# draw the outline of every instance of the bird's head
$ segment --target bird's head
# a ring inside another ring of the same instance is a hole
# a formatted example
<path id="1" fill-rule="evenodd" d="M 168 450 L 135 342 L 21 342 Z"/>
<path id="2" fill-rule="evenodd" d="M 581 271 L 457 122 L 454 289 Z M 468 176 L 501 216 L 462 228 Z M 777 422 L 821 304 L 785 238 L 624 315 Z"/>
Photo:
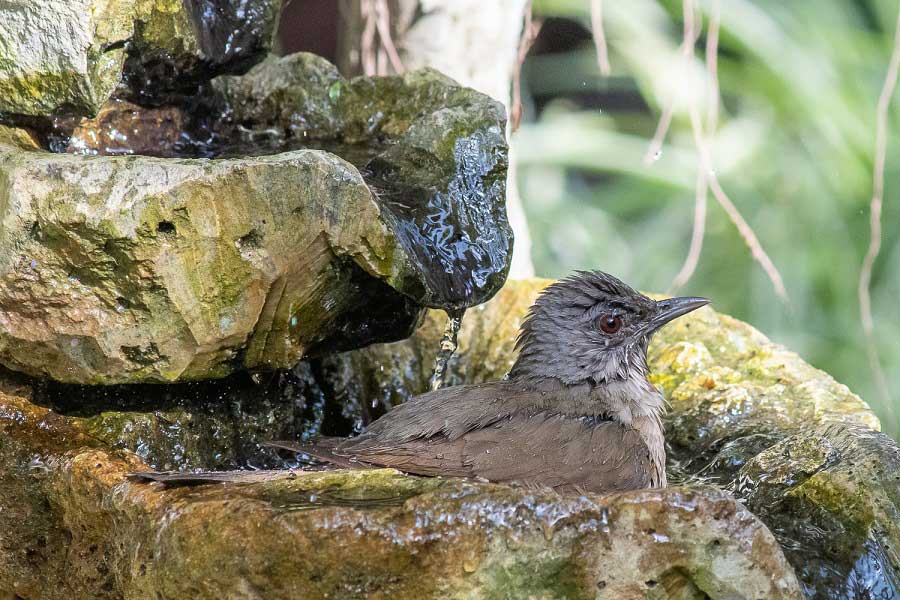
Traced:
<path id="1" fill-rule="evenodd" d="M 547 287 L 532 306 L 522 326 L 517 343 L 519 356 L 510 373 L 510 378 L 536 380 L 554 378 L 566 385 L 611 383 L 637 377 L 646 378 L 648 369 L 646 359 L 648 345 L 653 333 L 670 321 L 709 303 L 708 299 L 696 297 L 680 297 L 656 301 L 636 291 L 615 277 L 600 271 L 578 272 Z"/>

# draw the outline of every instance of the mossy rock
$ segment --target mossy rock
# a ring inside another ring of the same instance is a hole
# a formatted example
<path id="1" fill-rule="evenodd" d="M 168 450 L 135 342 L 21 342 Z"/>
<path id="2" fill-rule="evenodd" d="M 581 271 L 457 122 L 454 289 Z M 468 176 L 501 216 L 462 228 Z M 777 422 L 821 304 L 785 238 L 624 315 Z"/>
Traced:
<path id="1" fill-rule="evenodd" d="M 8 197 L 0 215 L 0 310 L 5 326 L 0 333 L 0 365 L 67 383 L 102 384 L 188 381 L 224 377 L 236 371 L 288 369 L 302 358 L 407 337 L 418 321 L 423 306 L 461 308 L 486 301 L 500 288 L 508 271 L 512 239 L 504 208 L 506 149 L 503 106 L 430 70 L 395 78 L 354 79 L 334 105 L 304 104 L 297 99 L 303 89 L 316 94 L 335 68 L 322 59 L 301 55 L 262 65 L 243 78 L 223 78 L 221 86 L 260 91 L 260 103 L 273 95 L 281 105 L 305 111 L 314 121 L 318 110 L 335 122 L 331 142 L 347 147 L 346 135 L 355 136 L 365 113 L 384 121 L 363 145 L 369 160 L 355 165 L 324 149 L 306 149 L 217 160 L 157 159 L 144 156 L 70 156 L 18 151 L 22 141 L 0 142 L 0 197 Z M 84 124 L 81 151 L 92 152 L 85 140 L 92 137 L 108 150 L 106 131 L 130 122 L 141 139 L 141 128 L 179 119 L 165 110 L 142 109 L 116 101 L 94 124 Z M 162 145 L 172 146 L 178 132 L 157 132 Z M 276 95 L 281 75 L 292 93 Z M 449 130 L 439 126 L 447 117 L 457 125 Z"/>
<path id="2" fill-rule="evenodd" d="M 0 87 L 0 111 L 30 115 L 48 115 L 68 111 L 93 115 L 110 96 L 120 80 L 125 57 L 124 43 L 133 33 L 132 14 L 135 0 L 13 0 L 0 6 Z"/>
<path id="3" fill-rule="evenodd" d="M 733 492 L 776 533 L 810 598 L 894 597 L 900 578 L 900 450 L 894 441 L 878 431 L 879 421 L 865 402 L 827 374 L 805 363 L 798 355 L 774 344 L 751 326 L 706 307 L 675 321 L 657 333 L 649 349 L 651 380 L 661 387 L 670 405 L 664 418 L 668 451 L 669 481 L 684 484 L 715 484 Z M 384 412 L 367 409 L 372 403 L 397 404 L 426 391 L 447 316 L 439 311 L 429 311 L 424 323 L 408 341 L 377 345 L 325 359 L 321 388 L 334 394 L 364 422 Z M 488 303 L 467 311 L 460 334 L 459 352 L 448 367 L 449 384 L 471 383 L 501 379 L 515 360 L 513 348 L 521 320 L 548 280 L 511 281 Z"/>
<path id="4" fill-rule="evenodd" d="M 266 151 L 255 139 L 266 139 L 277 132 L 272 147 L 323 146 L 357 165 L 374 191 L 386 218 L 395 223 L 398 239 L 424 276 L 424 287 L 412 295 L 427 306 L 441 308 L 463 308 L 484 302 L 494 294 L 506 278 L 512 251 L 512 232 L 506 221 L 505 190 L 508 159 L 505 138 L 505 110 L 501 104 L 428 68 L 397 76 L 344 79 L 333 64 L 313 54 L 299 53 L 279 58 L 271 57 L 241 77 L 225 76 L 214 79 L 207 99 L 212 114 L 227 116 L 225 120 L 211 125 L 223 139 L 234 140 L 249 136 L 251 141 L 236 146 L 237 151 L 254 152 Z"/>
<path id="5" fill-rule="evenodd" d="M 606 496 L 560 497 L 552 492 L 472 482 L 411 477 L 389 470 L 314 472 L 245 472 L 237 483 L 169 488 L 128 478 L 128 473 L 148 468 L 132 453 L 109 449 L 74 421 L 31 403 L 28 384 L 3 375 L 0 385 L 0 591 L 29 600 L 39 598 L 380 598 L 652 598 L 656 597 L 778 599 L 800 599 L 799 585 L 771 533 L 742 506 L 720 491 L 709 488 L 649 490 Z"/>
<path id="6" fill-rule="evenodd" d="M 134 96 L 148 102 L 170 91 L 194 93 L 198 84 L 222 73 L 244 71 L 265 56 L 271 46 L 281 8 L 281 0 L 256 0 L 250 3 L 240 0 L 208 1 L 154 0 L 13 0 L 0 6 L 0 82 L 0 111 L 29 116 L 51 116 L 61 114 L 94 116 L 120 84 L 124 73 Z"/>
<path id="7" fill-rule="evenodd" d="M 157 103 L 183 96 L 193 96 L 199 85 L 222 73 L 242 73 L 264 58 L 272 47 L 278 24 L 283 0 L 194 0 L 190 2 L 179 0 L 135 0 L 134 34 L 125 68 L 125 80 L 132 98 L 142 103 Z"/>
<path id="8" fill-rule="evenodd" d="M 846 388 L 743 323 L 707 308 L 675 321 L 656 336 L 649 352 L 654 380 L 663 387 L 671 405 L 665 418 L 669 441 L 669 479 L 691 486 L 715 484 L 732 492 L 771 528 L 797 571 L 808 597 L 854 598 L 856 594 L 894 590 L 900 563 L 897 559 L 900 461 L 896 444 L 875 430 L 879 423 L 866 404 Z M 281 384 L 263 388 L 267 398 L 276 398 L 279 390 L 287 393 L 279 413 L 277 400 L 256 405 L 242 401 L 241 423 L 246 424 L 236 435 L 248 466 L 297 467 L 295 458 L 284 456 L 281 462 L 258 442 L 285 437 L 302 438 L 338 421 L 357 430 L 392 406 L 426 390 L 447 317 L 442 311 L 429 311 L 422 325 L 408 341 L 380 344 L 302 364 Z M 489 302 L 469 310 L 463 321 L 458 355 L 451 362 L 448 375 L 451 384 L 499 379 L 507 372 L 515 357 L 512 347 L 525 312 L 548 280 L 511 281 Z M 209 410 L 186 406 L 191 421 L 180 420 L 176 413 L 162 411 L 162 421 L 174 420 L 173 437 L 145 437 L 141 447 L 124 430 L 108 427 L 98 434 L 97 423 L 112 423 L 109 416 L 86 414 L 77 418 L 108 443 L 140 451 L 157 467 L 177 466 L 165 450 L 175 446 L 195 449 L 180 466 L 184 468 L 234 468 L 234 443 L 220 439 L 206 448 L 193 441 Z M 149 412 L 132 414 L 118 423 L 145 423 L 158 417 Z M 304 424 L 297 424 L 296 406 L 306 407 Z M 164 450 L 152 455 L 141 449 L 156 446 Z M 697 591 L 685 583 L 687 598 Z M 218 423 L 228 423 L 227 415 L 218 417 Z M 669 583 L 669 593 L 682 584 Z"/>
<path id="9" fill-rule="evenodd" d="M 772 446 L 750 459 L 741 469 L 731 486 L 735 494 L 775 532 L 810 596 L 843 599 L 896 597 L 900 592 L 900 447 L 886 435 L 855 425 L 833 423 L 804 430 Z"/>
<path id="10" fill-rule="evenodd" d="M 142 157 L 82 157 L 33 152 L 0 151 L 0 197 L 4 198 L 0 236 L 0 309 L 4 326 L 0 336 L 0 361 L 9 368 L 66 382 L 100 384 L 220 378 L 240 369 L 289 368 L 318 344 L 349 345 L 406 336 L 418 319 L 420 307 L 398 291 L 403 281 L 417 276 L 356 168 L 327 152 L 307 150 L 266 157 L 213 161 L 165 160 Z M 362 315 L 358 311 L 378 297 L 378 304 Z"/>

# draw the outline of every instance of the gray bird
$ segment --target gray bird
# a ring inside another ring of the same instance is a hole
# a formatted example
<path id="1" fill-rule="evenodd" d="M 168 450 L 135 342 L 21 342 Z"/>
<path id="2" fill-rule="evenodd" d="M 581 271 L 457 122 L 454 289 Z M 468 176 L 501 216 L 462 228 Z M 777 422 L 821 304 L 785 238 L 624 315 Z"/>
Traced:
<path id="1" fill-rule="evenodd" d="M 418 396 L 391 410 L 355 439 L 325 438 L 311 446 L 279 441 L 272 445 L 300 452 L 343 466 L 384 466 L 419 475 L 468 477 L 498 482 L 520 482 L 567 491 L 604 492 L 666 486 L 664 437 L 660 418 L 665 399 L 648 379 L 647 350 L 652 334 L 671 320 L 710 303 L 706 298 L 685 297 L 654 301 L 607 273 L 581 272 L 548 286 L 530 309 L 517 340 L 518 357 L 505 381 L 445 388 Z"/>

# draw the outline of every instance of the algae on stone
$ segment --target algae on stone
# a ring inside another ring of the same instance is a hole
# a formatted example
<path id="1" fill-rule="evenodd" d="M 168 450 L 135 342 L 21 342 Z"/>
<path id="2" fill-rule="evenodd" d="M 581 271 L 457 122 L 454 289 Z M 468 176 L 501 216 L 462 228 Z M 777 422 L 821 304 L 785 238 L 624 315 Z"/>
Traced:
<path id="1" fill-rule="evenodd" d="M 454 308 L 485 302 L 501 286 L 509 265 L 511 238 L 503 203 L 506 156 L 502 106 L 433 72 L 411 73 L 402 77 L 341 80 L 329 63 L 311 55 L 296 55 L 262 65 L 244 77 L 221 77 L 213 88 L 248 128 L 269 126 L 265 116 L 240 107 L 253 102 L 280 116 L 279 107 L 323 123 L 320 133 L 327 145 L 366 149 L 356 168 L 321 150 L 285 151 L 307 145 L 307 139 L 269 149 L 281 154 L 212 161 L 158 160 L 142 157 L 65 157 L 7 149 L 0 154 L 0 197 L 9 198 L 0 217 L 7 223 L 0 236 L 0 315 L 7 329 L 0 333 L 0 365 L 72 383 L 167 382 L 222 377 L 238 369 L 289 368 L 304 356 L 345 350 L 407 336 L 425 305 Z M 168 152 L 164 147 L 118 145 L 126 122 L 141 143 L 147 123 L 179 119 L 164 109 L 137 109 L 115 100 L 95 122 L 80 122 L 79 153 Z M 149 136 L 165 147 L 178 146 L 181 137 L 177 127 Z"/>
<path id="2" fill-rule="evenodd" d="M 223 137 L 279 135 L 277 144 L 288 147 L 322 144 L 358 165 L 372 189 L 386 218 L 390 220 L 406 253 L 415 261 L 423 280 L 406 288 L 409 295 L 429 307 L 462 308 L 481 303 L 491 297 L 505 280 L 511 255 L 512 233 L 507 223 L 504 202 L 507 161 L 504 106 L 488 97 L 458 84 L 429 68 L 392 77 L 362 77 L 344 80 L 333 65 L 318 56 L 300 53 L 281 58 L 269 58 L 242 77 L 222 76 L 213 81 L 209 101 L 215 114 L 225 114 L 236 129 Z"/>
<path id="3" fill-rule="evenodd" d="M 135 0 L 9 0 L 0 5 L 0 111 L 39 116 L 70 110 L 81 114 L 94 114 L 109 97 L 119 83 L 125 58 L 124 42 L 133 34 L 132 14 Z"/>
<path id="4" fill-rule="evenodd" d="M 880 423 L 866 404 L 846 387 L 741 322 L 706 307 L 673 322 L 656 335 L 648 351 L 652 381 L 662 387 L 670 405 L 665 416 L 670 482 L 713 483 L 734 491 L 775 532 L 800 577 L 809 598 L 893 597 L 900 577 L 900 451 L 894 442 L 876 431 Z M 438 311 L 429 311 L 422 327 L 409 340 L 373 346 L 321 360 L 328 367 L 320 384 L 325 391 L 340 390 L 346 406 L 356 407 L 358 418 L 365 422 L 384 411 L 365 410 L 370 401 L 394 405 L 425 391 L 446 315 Z M 503 378 L 513 363 L 515 338 L 526 311 L 549 280 L 509 281 L 491 301 L 467 312 L 460 334 L 460 351 L 448 367 L 450 384 L 473 383 Z"/>
<path id="5" fill-rule="evenodd" d="M 649 353 L 651 380 L 662 388 L 671 405 L 667 415 L 667 435 L 677 454 L 682 450 L 696 457 L 713 453 L 724 443 L 745 433 L 773 433 L 781 439 L 802 426 L 833 421 L 857 423 L 878 429 L 878 421 L 868 406 L 845 386 L 804 362 L 800 357 L 771 342 L 752 327 L 707 307 L 671 323 L 654 336 Z M 491 301 L 467 311 L 460 331 L 458 354 L 451 362 L 448 374 L 450 385 L 503 379 L 515 360 L 514 344 L 527 310 L 550 280 L 533 279 L 509 281 Z M 352 362 L 353 367 L 345 371 L 361 382 L 384 375 L 385 383 L 361 390 L 364 395 L 379 397 L 378 387 L 408 391 L 402 399 L 424 392 L 447 316 L 441 311 L 429 311 L 423 324 L 408 341 L 373 346 L 327 360 Z"/>
<path id="6" fill-rule="evenodd" d="M 736 496 L 769 525 L 797 570 L 809 596 L 849 600 L 857 598 L 894 598 L 900 593 L 900 446 L 886 435 L 855 425 L 832 423 L 804 430 L 759 453 L 742 467 L 732 485 Z"/>
<path id="7" fill-rule="evenodd" d="M 265 57 L 273 44 L 283 0 L 194 0 L 187 2 L 180 0 L 135 0 L 134 35 L 125 68 L 125 80 L 131 90 L 131 95 L 141 101 L 157 102 L 171 94 L 193 94 L 198 85 L 219 74 L 242 72 Z"/>
<path id="8" fill-rule="evenodd" d="M 877 424 L 868 408 L 845 388 L 743 324 L 705 308 L 660 334 L 650 349 L 654 375 L 673 400 L 665 422 L 674 444 L 670 450 L 672 474 L 696 486 L 706 475 L 733 492 L 770 527 L 799 574 L 805 594 L 839 598 L 896 589 L 900 456 L 897 445 L 864 426 Z M 249 538 L 254 534 L 240 518 L 268 522 L 280 511 L 309 515 L 309 521 L 291 523 L 294 532 L 324 527 L 350 537 L 360 527 L 376 538 L 383 535 L 442 543 L 455 534 L 451 547 L 426 551 L 414 541 L 415 556 L 434 551 L 457 571 L 438 571 L 436 577 L 461 594 L 527 587 L 553 597 L 767 597 L 775 591 L 752 595 L 745 586 L 730 592 L 699 566 L 719 560 L 704 553 L 741 538 L 746 528 L 728 529 L 727 537 L 694 538 L 692 548 L 676 544 L 668 519 L 717 498 L 714 508 L 693 520 L 684 538 L 709 533 L 710 515 L 723 515 L 730 523 L 742 509 L 725 495 L 702 486 L 594 499 L 593 517 L 568 516 L 549 528 L 542 518 L 570 504 L 558 497 L 524 504 L 519 493 L 536 500 L 542 495 L 499 486 L 417 479 L 379 471 L 370 476 L 357 472 L 304 475 L 286 472 L 248 475 L 255 483 L 154 492 L 161 503 L 200 512 L 225 531 Z M 313 409 L 312 419 L 346 410 L 340 418 L 362 425 L 391 405 L 425 390 L 446 316 L 432 310 L 413 338 L 318 359 L 297 369 L 306 382 L 291 395 L 294 408 L 277 409 L 278 396 L 260 406 L 243 406 L 244 428 L 229 427 L 227 418 L 196 411 L 192 404 L 160 407 L 159 416 L 141 408 L 119 418 L 86 410 L 53 417 L 91 442 L 137 450 L 158 466 L 179 466 L 176 460 L 165 463 L 167 451 L 184 447 L 182 468 L 230 467 L 236 463 L 210 431 L 237 436 L 250 464 L 265 467 L 280 464 L 256 443 L 283 435 L 286 420 L 298 419 L 297 402 Z M 462 327 L 460 355 L 449 365 L 454 384 L 502 378 L 513 360 L 512 345 L 525 310 L 548 281 L 509 282 L 489 303 L 469 310 Z M 403 597 L 410 588 L 391 570 L 405 564 L 425 573 L 434 560 L 411 558 L 402 545 L 390 553 L 354 546 L 379 558 L 352 566 L 354 589 L 327 567 L 317 571 L 322 583 L 305 589 L 350 595 L 382 592 Z M 228 541 L 216 536 L 207 543 L 218 548 L 201 563 L 231 564 Z M 740 551 L 752 561 L 781 555 L 778 549 L 767 544 Z M 175 420 L 167 430 L 140 429 L 143 450 L 130 432 L 160 418 Z M 185 542 L 166 542 L 164 552 L 194 560 Z M 26 421 L 27 410 L 4 408 L 8 426 Z M 262 517 L 247 506 L 248 498 L 279 509 Z M 624 501 L 637 516 L 626 526 L 615 506 Z M 512 527 L 522 519 L 539 524 L 540 536 Z M 594 538 L 588 523 L 605 521 L 608 537 Z M 324 565 L 342 560 L 322 539 Z M 183 582 L 166 580 L 163 588 L 174 595 L 184 593 Z M 454 544 L 478 539 L 478 552 L 462 551 Z M 157 521 L 159 512 L 150 518 L 129 516 L 128 522 Z M 264 546 L 281 561 L 283 547 Z M 268 591 L 264 579 L 255 579 L 254 589 Z M 603 565 L 604 578 L 584 565 Z M 369 476 L 379 483 L 353 488 Z M 462 504 L 446 504 L 448 498 L 470 498 Z M 124 483 L 132 490 L 159 487 Z M 253 568 L 275 568 L 260 559 Z M 410 521 L 427 529 L 404 529 Z M 302 438 L 303 425 L 290 424 Z M 456 524 L 431 530 L 432 523 Z M 15 460 L 33 460 L 26 451 Z M 696 439 L 693 452 L 683 444 Z M 431 501 L 444 508 L 434 514 Z"/>
<path id="9" fill-rule="evenodd" d="M 353 331 L 352 343 L 365 344 L 383 337 L 403 337 L 416 321 L 420 309 L 388 286 L 416 276 L 357 170 L 329 153 L 307 150 L 266 157 L 217 161 L 170 161 L 141 157 L 89 157 L 13 152 L 0 153 L 0 192 L 3 227 L 0 231 L 0 362 L 13 369 L 66 382 L 89 383 L 161 382 L 222 377 L 238 369 L 290 368 L 312 347 L 331 341 L 339 345 L 348 333 L 348 320 L 372 294 L 379 294 L 383 314 L 357 315 L 356 321 L 370 324 L 367 330 Z"/>
<path id="10" fill-rule="evenodd" d="M 219 598 L 252 595 L 269 598 L 324 598 L 521 597 L 625 599 L 651 597 L 670 586 L 696 590 L 710 598 L 800 598 L 799 585 L 770 532 L 737 502 L 713 488 L 648 490 L 603 497 L 561 497 L 551 492 L 453 480 L 404 476 L 392 470 L 249 473 L 245 483 L 171 488 L 129 480 L 127 473 L 147 469 L 133 453 L 110 451 L 72 420 L 30 403 L 28 384 L 5 375 L 0 380 L 0 578 L 4 590 L 23 598 Z"/>
<path id="11" fill-rule="evenodd" d="M 45 382 L 35 388 L 31 401 L 66 417 L 74 426 L 110 447 L 131 451 L 153 469 L 178 471 L 284 468 L 298 466 L 295 458 L 281 455 L 261 444 L 274 439 L 307 439 L 323 432 L 337 434 L 326 421 L 329 417 L 324 396 L 309 365 L 302 363 L 292 371 L 252 378 L 246 374 L 238 374 L 221 380 L 165 385 L 78 386 Z"/>
<path id="12" fill-rule="evenodd" d="M 31 133 L 24 129 L 0 125 L 0 151 L 2 151 L 4 146 L 8 149 L 35 150 L 39 149 L 39 145 L 36 139 Z"/>
<path id="13" fill-rule="evenodd" d="M 203 80 L 224 72 L 240 72 L 265 56 L 271 46 L 281 8 L 281 0 L 227 0 L 223 2 L 167 0 L 8 0 L 0 6 L 0 111 L 30 116 L 49 116 L 58 114 L 95 115 L 120 83 L 125 67 L 135 95 L 145 100 L 158 96 L 161 91 L 175 89 L 192 91 Z"/>

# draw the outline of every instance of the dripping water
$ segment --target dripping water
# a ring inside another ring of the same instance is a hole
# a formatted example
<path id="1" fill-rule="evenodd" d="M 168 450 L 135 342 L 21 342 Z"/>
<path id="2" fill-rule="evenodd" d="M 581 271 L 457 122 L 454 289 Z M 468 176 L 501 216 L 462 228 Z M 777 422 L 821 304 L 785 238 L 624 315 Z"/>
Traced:
<path id="1" fill-rule="evenodd" d="M 447 309 L 448 322 L 443 334 L 435 361 L 434 371 L 430 381 L 430 389 L 433 391 L 444 387 L 448 363 L 455 353 L 458 346 L 458 335 L 465 309 Z"/>

